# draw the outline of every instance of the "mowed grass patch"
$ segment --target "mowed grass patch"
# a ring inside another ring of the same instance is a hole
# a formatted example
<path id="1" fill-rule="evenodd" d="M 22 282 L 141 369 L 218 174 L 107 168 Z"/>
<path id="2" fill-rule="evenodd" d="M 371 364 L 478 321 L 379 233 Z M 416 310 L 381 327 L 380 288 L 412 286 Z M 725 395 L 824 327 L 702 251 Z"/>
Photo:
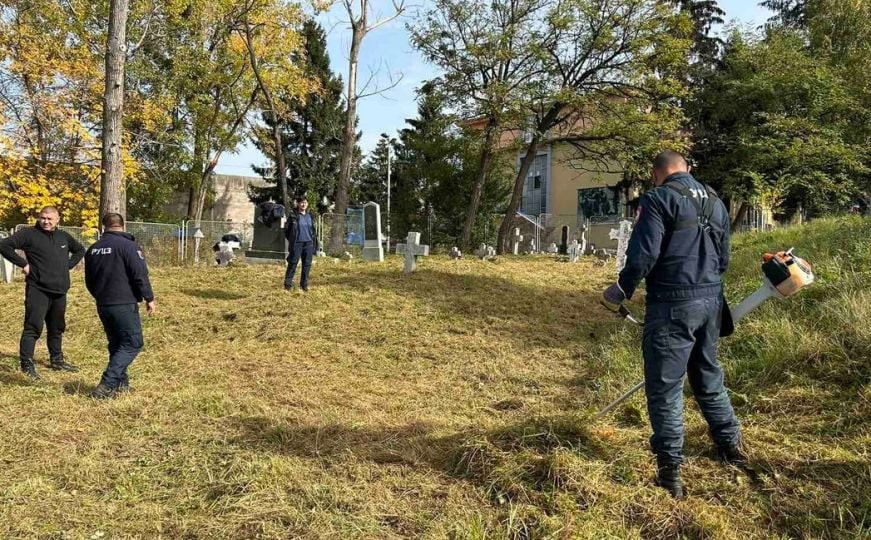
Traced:
<path id="1" fill-rule="evenodd" d="M 0 430 L 0 535 L 7 537 L 272 537 L 431 537 L 435 538 L 644 537 L 740 538 L 782 536 L 855 537 L 867 532 L 869 397 L 867 372 L 856 358 L 867 344 L 866 260 L 856 255 L 869 233 L 866 222 L 850 220 L 847 238 L 866 238 L 819 255 L 821 283 L 788 302 L 801 316 L 787 320 L 770 305 L 744 322 L 723 347 L 739 414 L 764 474 L 755 481 L 714 463 L 700 415 L 689 406 L 686 475 L 692 498 L 675 502 L 653 484 L 644 401 L 640 395 L 600 423 L 590 420 L 594 412 L 640 377 L 639 331 L 608 314 L 597 304 L 600 292 L 616 274 L 587 260 L 571 265 L 546 257 L 501 257 L 495 262 L 425 257 L 414 274 L 404 277 L 398 257 L 381 264 L 317 260 L 309 294 L 281 292 L 282 267 L 153 268 L 160 313 L 145 320 L 146 349 L 130 369 L 135 393 L 101 404 L 86 397 L 106 365 L 105 340 L 92 303 L 75 273 L 68 314 L 67 354 L 83 368 L 77 375 L 49 372 L 43 341 L 36 354 L 45 382 L 33 385 L 15 370 L 24 284 L 0 287 Z M 758 283 L 758 254 L 794 238 L 738 238 L 729 297 L 749 292 Z M 844 227 L 825 222 L 789 235 L 806 242 Z M 840 262 L 837 249 L 845 251 L 853 262 Z"/>

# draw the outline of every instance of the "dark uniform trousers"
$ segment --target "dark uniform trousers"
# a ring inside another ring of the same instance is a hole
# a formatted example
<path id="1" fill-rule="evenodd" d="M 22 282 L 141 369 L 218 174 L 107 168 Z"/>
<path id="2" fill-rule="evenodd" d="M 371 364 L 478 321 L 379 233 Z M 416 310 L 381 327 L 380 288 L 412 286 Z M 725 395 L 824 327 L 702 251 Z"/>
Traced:
<path id="1" fill-rule="evenodd" d="M 62 356 L 62 337 L 65 330 L 65 312 L 67 300 L 66 294 L 49 293 L 27 283 L 25 294 L 25 311 L 24 324 L 19 346 L 20 359 L 33 360 L 36 342 L 43 332 L 43 328 L 47 326 L 47 344 L 51 358 L 56 358 Z"/>
<path id="2" fill-rule="evenodd" d="M 716 297 L 647 304 L 642 346 L 648 410 L 653 431 L 650 441 L 652 449 L 660 462 L 681 463 L 684 442 L 683 407 L 683 379 L 687 376 L 696 401 L 706 421 L 715 444 L 725 446 L 736 444 L 740 436 L 738 422 L 725 389 L 723 371 L 716 358 L 721 300 Z"/>
<path id="3" fill-rule="evenodd" d="M 314 252 L 314 245 L 312 241 L 306 242 L 297 242 L 292 246 L 287 258 L 288 265 L 286 271 L 284 282 L 284 287 L 288 288 L 292 287 L 295 273 L 300 260 L 302 260 L 302 265 L 300 283 L 300 287 L 304 289 L 308 288 L 308 279 L 312 263 Z"/>
<path id="4" fill-rule="evenodd" d="M 138 312 L 138 304 L 112 305 L 98 306 L 98 313 L 108 338 L 109 364 L 102 376 L 101 383 L 111 388 L 123 387 L 128 385 L 128 379 L 127 370 L 144 345 L 140 316 Z"/>

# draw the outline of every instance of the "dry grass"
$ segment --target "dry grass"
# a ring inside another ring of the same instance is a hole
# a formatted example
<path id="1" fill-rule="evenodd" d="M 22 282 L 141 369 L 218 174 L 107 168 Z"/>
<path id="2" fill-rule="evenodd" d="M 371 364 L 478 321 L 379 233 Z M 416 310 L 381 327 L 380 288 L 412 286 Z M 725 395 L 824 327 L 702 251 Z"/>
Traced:
<path id="1" fill-rule="evenodd" d="M 793 242 L 817 263 L 822 282 L 788 305 L 767 306 L 743 324 L 723 348 L 737 407 L 762 475 L 755 481 L 714 463 L 700 415 L 689 406 L 686 475 L 692 497 L 677 503 L 652 485 L 652 461 L 645 447 L 648 430 L 640 396 L 598 425 L 589 421 L 592 412 L 639 377 L 638 331 L 604 315 L 596 299 L 614 273 L 586 262 L 571 266 L 548 258 L 450 261 L 444 256 L 426 258 L 413 276 L 402 277 L 399 258 L 380 264 L 318 262 L 309 294 L 280 293 L 281 267 L 153 270 L 161 313 L 145 322 L 147 348 L 130 370 L 136 393 L 101 404 L 86 397 L 105 365 L 104 336 L 78 273 L 68 312 L 67 352 L 83 369 L 81 374 L 56 374 L 46 369 L 44 344 L 37 349 L 45 382 L 31 385 L 15 369 L 23 284 L 0 286 L 0 461 L 0 536 L 69 538 L 180 537 L 420 537 L 479 538 L 530 537 L 684 537 L 697 538 L 805 537 L 857 538 L 871 533 L 871 385 L 869 381 L 871 224 L 823 221 L 809 228 L 739 239 L 730 295 L 735 298 L 756 286 L 758 253 Z"/>

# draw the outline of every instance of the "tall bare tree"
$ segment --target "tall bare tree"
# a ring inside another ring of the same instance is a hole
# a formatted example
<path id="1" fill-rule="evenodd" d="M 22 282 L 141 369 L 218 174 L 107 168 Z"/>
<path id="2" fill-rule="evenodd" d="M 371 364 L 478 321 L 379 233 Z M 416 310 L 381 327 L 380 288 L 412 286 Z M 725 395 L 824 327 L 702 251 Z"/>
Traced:
<path id="1" fill-rule="evenodd" d="M 348 75 L 346 97 L 346 111 L 342 151 L 340 161 L 340 174 L 336 192 L 334 213 L 339 216 L 344 216 L 348 206 L 353 157 L 356 144 L 356 131 L 357 103 L 359 99 L 383 92 L 396 85 L 398 81 L 394 81 L 386 88 L 378 88 L 377 73 L 371 73 L 369 78 L 360 91 L 357 85 L 359 55 L 364 38 L 372 31 L 399 17 L 405 10 L 404 0 L 392 0 L 392 12 L 382 17 L 373 16 L 371 0 L 340 0 L 346 12 L 351 33 L 351 37 L 348 61 Z M 345 224 L 338 219 L 332 228 L 328 246 L 330 252 L 336 253 L 342 250 Z M 370 92 L 368 86 L 375 84 L 376 88 Z"/>
<path id="2" fill-rule="evenodd" d="M 122 162 L 124 87 L 124 72 L 126 56 L 126 28 L 128 13 L 128 0 L 111 0 L 105 62 L 105 86 L 103 103 L 100 199 L 100 215 L 110 212 L 116 212 L 126 217 L 126 193 Z"/>

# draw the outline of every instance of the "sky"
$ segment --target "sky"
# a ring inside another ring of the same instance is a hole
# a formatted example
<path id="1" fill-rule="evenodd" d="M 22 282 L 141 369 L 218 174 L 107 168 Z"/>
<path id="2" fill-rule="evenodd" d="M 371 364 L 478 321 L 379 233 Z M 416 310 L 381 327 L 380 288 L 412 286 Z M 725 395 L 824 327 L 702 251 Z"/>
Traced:
<path id="1" fill-rule="evenodd" d="M 365 98 L 358 102 L 359 129 L 363 131 L 360 144 L 364 153 L 373 149 L 381 133 L 393 135 L 405 126 L 405 119 L 415 117 L 417 107 L 415 90 L 425 81 L 437 75 L 437 69 L 426 63 L 410 44 L 406 25 L 413 22 L 416 9 L 412 8 L 404 16 L 373 31 L 363 41 L 360 56 L 358 84 L 362 85 L 373 71 L 380 73 L 377 79 L 383 88 L 398 80 L 398 84 L 383 94 Z M 318 19 L 327 33 L 327 45 L 333 71 L 346 79 L 348 66 L 347 53 L 349 42 L 349 33 L 343 8 L 337 3 L 329 12 L 319 15 Z M 718 4 L 726 13 L 726 22 L 755 27 L 762 25 L 771 14 L 767 10 L 758 6 L 758 0 L 718 0 Z M 248 142 L 242 146 L 237 153 L 223 155 L 217 167 L 217 173 L 224 174 L 255 176 L 250 166 L 265 164 L 266 158 Z M 389 0 L 371 0 L 376 15 L 388 15 L 392 4 Z M 406 4 L 421 3 L 410 0 Z"/>

